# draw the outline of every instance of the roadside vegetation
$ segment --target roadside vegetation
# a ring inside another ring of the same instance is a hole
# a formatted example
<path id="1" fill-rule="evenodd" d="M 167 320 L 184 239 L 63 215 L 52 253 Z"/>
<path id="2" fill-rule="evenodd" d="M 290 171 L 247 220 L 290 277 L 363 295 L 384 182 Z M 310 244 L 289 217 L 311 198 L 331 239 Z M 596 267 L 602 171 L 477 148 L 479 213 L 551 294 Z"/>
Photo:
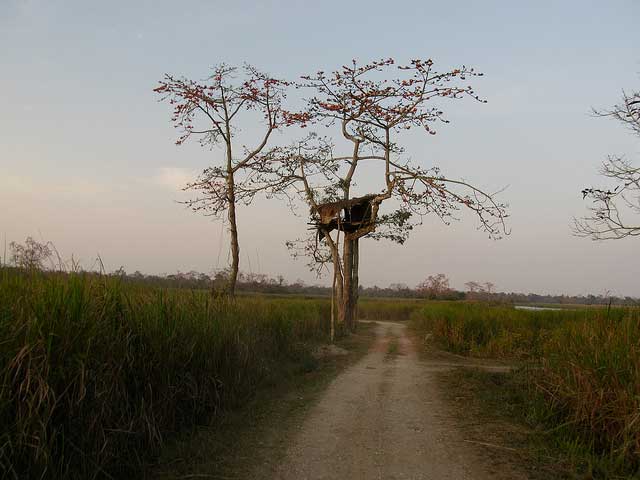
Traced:
<path id="1" fill-rule="evenodd" d="M 499 381 L 493 378 L 501 374 L 476 372 L 473 377 L 482 376 L 479 389 L 493 390 L 493 396 L 501 397 L 520 420 L 526 422 L 535 432 L 554 444 L 564 456 L 570 458 L 573 470 L 592 478 L 636 478 L 640 473 L 640 310 L 636 308 L 622 308 L 550 311 L 520 311 L 508 306 L 495 306 L 477 303 L 452 303 L 445 305 L 430 304 L 412 314 L 412 327 L 423 337 L 428 336 L 444 349 L 463 355 L 508 359 L 520 367 Z"/>
<path id="2" fill-rule="evenodd" d="M 394 299 L 383 299 L 361 298 L 358 304 L 358 318 L 375 321 L 379 320 L 384 321 L 402 321 L 409 320 L 414 312 L 422 308 L 426 305 L 426 301 L 422 300 L 406 299 L 402 300 Z"/>
<path id="3" fill-rule="evenodd" d="M 212 297 L 210 291 L 160 286 L 119 276 L 90 273 L 60 273 L 4 267 L 0 269 L 0 366 L 2 381 L 0 392 L 0 470 L 2 478 L 132 478 L 148 468 L 170 444 L 180 445 L 180 432 L 192 432 L 195 426 L 207 424 L 206 438 L 212 438 L 227 413 L 255 403 L 265 388 L 282 393 L 286 382 L 299 388 L 308 381 L 289 380 L 298 373 L 306 375 L 317 368 L 318 360 L 311 355 L 317 344 L 328 341 L 330 299 L 275 296 Z M 574 470 L 599 478 L 632 478 L 640 473 L 640 310 L 636 308 L 600 308 L 535 311 L 516 310 L 511 305 L 483 302 L 374 299 L 361 298 L 358 307 L 359 319 L 409 321 L 420 338 L 460 355 L 503 359 L 520 367 L 511 374 L 473 372 L 465 376 L 465 388 L 477 390 L 473 397 L 491 399 L 485 404 L 508 406 L 509 416 L 527 424 L 543 443 L 555 445 Z M 317 378 L 329 380 L 333 367 Z M 388 354 L 394 354 L 396 346 L 390 345 Z"/>
<path id="4" fill-rule="evenodd" d="M 146 469 L 142 478 L 152 480 L 174 480 L 178 478 L 203 478 L 271 480 L 286 456 L 287 451 L 309 412 L 323 394 L 331 381 L 345 369 L 366 355 L 375 336 L 374 323 L 364 322 L 359 325 L 357 333 L 337 338 L 334 349 L 320 348 L 314 352 L 309 363 L 292 362 L 281 365 L 277 376 L 259 388 L 249 401 L 240 408 L 226 411 L 206 424 L 197 426 L 167 443 L 159 459 Z"/>
<path id="5" fill-rule="evenodd" d="M 294 367 L 304 372 L 313 361 L 311 354 L 314 343 L 327 339 L 329 303 L 325 300 L 243 298 L 234 302 L 213 299 L 208 292 L 155 288 L 123 282 L 117 278 L 94 274 L 63 274 L 2 268 L 0 272 L 0 373 L 3 377 L 0 392 L 0 477 L 5 478 L 61 478 L 72 479 L 103 478 L 130 478 L 151 458 L 158 455 L 166 440 L 198 423 L 207 422 L 225 410 L 245 404 L 260 385 L 279 381 L 282 370 Z"/>

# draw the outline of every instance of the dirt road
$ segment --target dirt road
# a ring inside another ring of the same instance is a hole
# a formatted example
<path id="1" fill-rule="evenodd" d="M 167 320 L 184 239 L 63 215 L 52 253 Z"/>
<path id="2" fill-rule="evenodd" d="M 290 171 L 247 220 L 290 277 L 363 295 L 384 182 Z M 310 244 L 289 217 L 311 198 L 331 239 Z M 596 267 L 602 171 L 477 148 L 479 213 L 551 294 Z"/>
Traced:
<path id="1" fill-rule="evenodd" d="M 419 358 L 403 323 L 378 322 L 376 326 L 376 342 L 370 352 L 360 361 L 335 379 L 317 405 L 312 409 L 296 432 L 283 462 L 256 476 L 283 480 L 328 479 L 441 479 L 445 480 L 523 478 L 512 472 L 496 472 L 484 458 L 482 449 L 466 442 L 440 393 L 434 373 L 459 366 L 460 362 L 443 357 L 426 360 Z"/>

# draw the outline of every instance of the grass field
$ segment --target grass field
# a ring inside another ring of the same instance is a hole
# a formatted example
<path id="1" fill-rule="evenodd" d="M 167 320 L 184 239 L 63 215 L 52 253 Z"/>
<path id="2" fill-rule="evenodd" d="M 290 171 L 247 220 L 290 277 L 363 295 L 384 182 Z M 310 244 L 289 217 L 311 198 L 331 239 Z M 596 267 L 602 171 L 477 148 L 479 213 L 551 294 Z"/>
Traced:
<path id="1" fill-rule="evenodd" d="M 144 471 L 143 480 L 168 480 L 198 478 L 238 479 L 269 478 L 261 472 L 268 472 L 285 459 L 289 445 L 293 442 L 307 415 L 322 397 L 332 380 L 367 353 L 376 335 L 372 323 L 363 323 L 356 334 L 339 338 L 336 342 L 337 346 L 346 350 L 348 354 L 320 356 L 313 368 L 300 372 L 297 363 L 282 366 L 276 380 L 260 388 L 252 398 L 242 408 L 226 411 L 211 422 L 196 427 L 168 443 L 161 456 L 152 467 Z M 295 369 L 287 371 L 286 366 Z"/>
<path id="2" fill-rule="evenodd" d="M 522 366 L 509 379 L 502 382 L 521 401 L 522 418 L 526 418 L 534 428 L 549 433 L 549 438 L 574 459 L 578 468 L 599 478 L 636 478 L 640 473 L 640 309 L 594 309 L 551 311 L 520 311 L 510 307 L 465 303 L 426 305 L 412 314 L 412 327 L 423 336 L 429 334 L 443 348 L 464 355 L 509 359 Z M 491 382 L 487 375 L 487 388 L 491 388 Z M 505 396 L 515 397 L 505 390 Z"/>
<path id="3" fill-rule="evenodd" d="M 400 321 L 409 320 L 413 313 L 426 305 L 425 300 L 413 299 L 360 298 L 358 305 L 358 315 L 360 319 L 370 320 L 374 321 L 378 320 L 387 321 Z"/>
<path id="4" fill-rule="evenodd" d="M 326 339 L 329 305 L 324 300 L 242 299 L 234 303 L 212 300 L 207 293 L 182 290 L 170 291 L 122 283 L 113 278 L 94 275 L 27 274 L 7 269 L 0 271 L 0 373 L 3 379 L 0 394 L 0 477 L 5 478 L 130 478 L 147 459 L 158 454 L 165 440 L 181 430 L 214 417 L 219 411 L 245 403 L 260 384 L 277 380 L 282 365 L 292 363 L 305 370 L 313 360 L 310 353 L 312 343 Z"/>
<path id="5" fill-rule="evenodd" d="M 263 385 L 281 383 L 283 372 L 313 370 L 312 347 L 327 340 L 329 312 L 328 298 L 241 297 L 235 302 L 212 298 L 206 291 L 162 289 L 92 274 L 41 274 L 0 268 L 0 423 L 0 473 L 3 478 L 131 478 L 160 453 L 167 441 L 196 425 L 209 424 L 221 413 L 247 404 Z M 462 302 L 427 302 L 418 300 L 362 299 L 359 305 L 360 319 L 409 321 L 421 338 L 430 337 L 441 347 L 458 354 L 506 359 L 522 367 L 504 380 L 468 378 L 507 403 L 538 431 L 547 432 L 556 444 L 574 456 L 581 469 L 599 478 L 632 478 L 640 472 L 640 309 L 576 309 L 557 311 L 519 311 L 509 306 Z"/>

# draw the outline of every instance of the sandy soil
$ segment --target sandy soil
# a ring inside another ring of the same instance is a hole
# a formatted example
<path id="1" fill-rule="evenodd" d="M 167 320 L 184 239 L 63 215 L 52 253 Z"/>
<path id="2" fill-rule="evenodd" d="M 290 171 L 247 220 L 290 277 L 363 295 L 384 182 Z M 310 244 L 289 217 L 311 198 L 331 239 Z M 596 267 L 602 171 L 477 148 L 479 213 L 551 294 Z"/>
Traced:
<path id="1" fill-rule="evenodd" d="M 363 359 L 336 378 L 296 431 L 283 461 L 276 465 L 265 465 L 256 472 L 255 478 L 271 478 L 283 480 L 328 479 L 456 479 L 516 479 L 525 477 L 513 471 L 497 471 L 486 458 L 481 447 L 465 442 L 464 432 L 459 431 L 450 409 L 441 396 L 435 377 L 437 372 L 468 364 L 469 360 L 449 354 L 440 354 L 420 358 L 402 323 L 376 322 L 376 343 Z M 472 363 L 475 367 L 482 366 L 492 370 L 502 370 L 505 366 Z"/>

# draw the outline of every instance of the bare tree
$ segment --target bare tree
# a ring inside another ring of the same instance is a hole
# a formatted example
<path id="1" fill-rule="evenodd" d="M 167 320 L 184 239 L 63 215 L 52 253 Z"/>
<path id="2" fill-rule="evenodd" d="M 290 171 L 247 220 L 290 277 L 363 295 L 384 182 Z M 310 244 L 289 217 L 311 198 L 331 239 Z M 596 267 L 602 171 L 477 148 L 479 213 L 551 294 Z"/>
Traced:
<path id="1" fill-rule="evenodd" d="M 420 294 L 428 298 L 433 299 L 441 297 L 445 295 L 451 291 L 448 279 L 445 274 L 440 273 L 438 274 L 429 276 L 417 286 Z"/>
<path id="2" fill-rule="evenodd" d="M 583 198 L 588 198 L 592 203 L 589 214 L 579 219 L 574 218 L 573 231 L 575 235 L 600 240 L 617 239 L 640 235 L 640 223 L 636 220 L 630 219 L 629 216 L 640 214 L 640 169 L 624 158 L 619 156 L 610 156 L 603 163 L 600 173 L 613 184 L 610 188 L 600 187 L 590 187 L 582 190 Z M 640 92 L 635 92 L 630 95 L 623 93 L 622 103 L 606 111 L 594 111 L 595 115 L 613 118 L 629 128 L 634 135 L 640 137 Z"/>
<path id="3" fill-rule="evenodd" d="M 469 281 L 464 284 L 467 289 L 467 298 L 477 300 L 489 300 L 490 296 L 495 292 L 495 284 L 491 282 L 483 282 Z"/>
<path id="4" fill-rule="evenodd" d="M 486 292 L 487 296 L 489 296 L 494 293 L 495 293 L 495 284 L 487 281 L 488 282 L 484 282 L 484 291 Z"/>
<path id="5" fill-rule="evenodd" d="M 478 282 L 474 281 L 469 281 L 464 284 L 467 289 L 467 298 L 469 299 L 473 299 L 477 298 L 481 294 L 483 290 L 483 286 Z"/>
<path id="6" fill-rule="evenodd" d="M 221 147 L 224 151 L 224 157 L 202 172 L 197 179 L 184 188 L 196 191 L 197 197 L 185 203 L 194 211 L 218 217 L 226 212 L 230 233 L 231 265 L 227 292 L 233 297 L 238 274 L 240 253 L 236 209 L 238 203 L 249 204 L 257 191 L 245 188 L 249 176 L 240 177 L 242 173 L 247 171 L 256 157 L 267 145 L 271 136 L 276 129 L 293 124 L 306 118 L 286 111 L 282 106 L 289 82 L 272 78 L 247 64 L 241 69 L 223 64 L 214 68 L 212 74 L 202 83 L 182 77 L 178 78 L 167 74 L 154 90 L 173 107 L 172 121 L 181 134 L 175 144 L 181 144 L 192 137 L 196 138 L 203 147 Z M 263 119 L 264 129 L 251 148 L 236 145 L 236 138 L 239 130 L 240 114 L 248 111 L 256 112 Z"/>
<path id="7" fill-rule="evenodd" d="M 495 202 L 493 193 L 488 193 L 463 180 L 446 178 L 435 166 L 422 166 L 407 159 L 400 143 L 402 133 L 416 127 L 429 134 L 435 134 L 435 123 L 448 123 L 438 102 L 442 100 L 468 97 L 480 101 L 471 87 L 459 85 L 468 78 L 480 75 L 471 68 L 463 67 L 442 73 L 435 71 L 432 60 L 413 60 L 409 64 L 396 66 L 392 58 L 359 66 L 356 61 L 328 75 L 321 71 L 303 78 L 301 87 L 312 90 L 313 95 L 308 101 L 308 119 L 319 127 L 334 128 L 339 132 L 340 142 L 348 150 L 344 154 L 338 153 L 333 142 L 314 134 L 291 146 L 270 151 L 263 165 L 280 165 L 272 179 L 273 191 L 280 193 L 292 188 L 304 198 L 311 210 L 311 223 L 318 232 L 302 244 L 290 243 L 297 253 L 307 253 L 321 265 L 333 263 L 334 287 L 338 317 L 350 331 L 355 328 L 358 290 L 359 239 L 365 236 L 403 243 L 414 226 L 420 223 L 424 215 L 434 213 L 448 223 L 462 207 L 471 210 L 480 219 L 480 227 L 494 238 L 505 232 L 505 205 Z M 381 190 L 359 197 L 352 196 L 358 169 L 364 164 L 370 164 L 376 169 Z M 392 211 L 380 212 L 381 203 L 392 199 Z"/>
<path id="8" fill-rule="evenodd" d="M 32 270 L 45 270 L 45 262 L 51 260 L 54 252 L 48 243 L 42 243 L 38 242 L 31 237 L 27 237 L 24 244 L 20 244 L 14 241 L 9 244 L 11 255 L 11 263 L 17 267 Z"/>

